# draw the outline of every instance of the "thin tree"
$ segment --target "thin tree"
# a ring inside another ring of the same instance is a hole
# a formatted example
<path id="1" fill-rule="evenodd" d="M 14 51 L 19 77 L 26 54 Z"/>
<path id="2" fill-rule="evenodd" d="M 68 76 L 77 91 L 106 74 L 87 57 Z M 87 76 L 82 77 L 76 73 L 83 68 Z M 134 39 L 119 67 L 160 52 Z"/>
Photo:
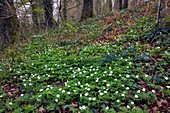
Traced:
<path id="1" fill-rule="evenodd" d="M 86 19 L 93 16 L 93 0 L 84 0 L 83 7 L 82 15 L 81 16 L 81 20 Z"/>
<path id="2" fill-rule="evenodd" d="M 44 20 L 45 26 L 46 28 L 50 28 L 54 26 L 55 22 L 53 18 L 53 6 L 52 8 L 53 4 L 53 1 L 51 0 L 43 0 L 43 3 L 42 4 L 45 11 L 44 14 Z"/>
<path id="3" fill-rule="evenodd" d="M 122 9 L 122 0 L 119 0 L 119 9 Z"/>
<path id="4" fill-rule="evenodd" d="M 128 0 L 124 0 L 123 3 L 123 8 L 126 9 L 128 8 Z"/>
<path id="5" fill-rule="evenodd" d="M 159 26 L 160 16 L 160 10 L 161 4 L 161 0 L 158 0 L 158 6 L 157 13 L 156 26 Z"/>
<path id="6" fill-rule="evenodd" d="M 0 0 L 0 37 L 2 42 L 1 47 L 1 49 L 4 49 L 7 45 L 8 44 L 14 42 L 17 37 L 18 32 L 19 28 L 19 23 L 17 19 L 16 11 L 15 9 L 13 0 Z"/>
<path id="7" fill-rule="evenodd" d="M 62 20 L 67 20 L 67 0 L 61 0 L 62 2 L 62 8 L 61 6 L 62 10 Z"/>

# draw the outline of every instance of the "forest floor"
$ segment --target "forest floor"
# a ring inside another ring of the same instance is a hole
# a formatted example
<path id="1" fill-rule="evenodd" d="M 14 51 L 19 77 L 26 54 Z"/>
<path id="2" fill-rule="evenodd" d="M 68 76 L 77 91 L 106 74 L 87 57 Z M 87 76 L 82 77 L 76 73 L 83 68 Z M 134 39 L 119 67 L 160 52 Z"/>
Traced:
<path id="1" fill-rule="evenodd" d="M 137 9 L 136 11 L 131 11 L 125 10 L 117 12 L 112 12 L 104 16 L 100 16 L 89 19 L 79 23 L 62 23 L 62 25 L 45 33 L 30 36 L 26 43 L 22 44 L 16 49 L 7 49 L 1 58 L 0 69 L 0 112 L 18 113 L 22 112 L 26 113 L 33 112 L 47 113 L 51 112 L 68 113 L 114 113 L 118 112 L 135 113 L 141 113 L 148 112 L 152 113 L 161 112 L 170 112 L 170 76 L 170 28 L 163 23 L 161 26 L 156 27 L 156 14 L 152 11 L 150 15 L 146 14 L 146 10 Z"/>

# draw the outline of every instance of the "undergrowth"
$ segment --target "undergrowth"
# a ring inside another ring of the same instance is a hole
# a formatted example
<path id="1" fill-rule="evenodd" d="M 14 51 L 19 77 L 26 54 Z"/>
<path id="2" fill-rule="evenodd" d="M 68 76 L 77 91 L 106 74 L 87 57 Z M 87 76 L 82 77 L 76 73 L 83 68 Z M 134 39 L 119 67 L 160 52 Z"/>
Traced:
<path id="1" fill-rule="evenodd" d="M 138 16 L 141 14 L 132 12 L 125 13 L 116 13 L 113 15 L 99 19 L 91 19 L 79 25 L 66 23 L 56 29 L 61 32 L 57 32 L 57 31 L 43 35 L 35 35 L 30 38 L 31 42 L 21 46 L 18 51 L 10 50 L 5 55 L 6 59 L 4 58 L 0 65 L 0 81 L 1 86 L 0 93 L 0 112 L 12 112 L 16 113 L 23 112 L 29 113 L 30 112 L 86 112 L 90 113 L 105 112 L 118 112 L 141 113 L 154 110 L 157 111 L 168 112 L 170 89 L 169 83 L 170 67 L 170 54 L 169 47 L 170 39 L 169 28 L 155 26 L 155 18 L 152 16 Z"/>

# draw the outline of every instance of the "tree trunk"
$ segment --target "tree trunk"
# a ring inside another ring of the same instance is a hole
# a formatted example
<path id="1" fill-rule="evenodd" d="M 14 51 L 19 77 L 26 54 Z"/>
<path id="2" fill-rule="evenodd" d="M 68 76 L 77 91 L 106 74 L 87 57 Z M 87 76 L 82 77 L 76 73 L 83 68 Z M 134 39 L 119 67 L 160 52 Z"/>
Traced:
<path id="1" fill-rule="evenodd" d="M 19 23 L 17 18 L 16 11 L 14 6 L 14 2 L 11 0 L 0 0 L 0 37 L 2 42 L 1 45 L 1 49 L 4 49 L 7 45 L 8 44 L 14 42 L 17 36 L 19 29 Z"/>
<path id="2" fill-rule="evenodd" d="M 157 16 L 156 25 L 159 26 L 160 14 L 161 2 L 161 0 L 159 0 L 158 3 Z"/>
<path id="3" fill-rule="evenodd" d="M 43 15 L 43 9 L 42 4 L 40 0 L 31 0 L 30 3 L 31 1 L 32 15 L 33 25 L 35 32 L 38 32 L 42 27 L 43 29 L 43 20 L 44 16 L 43 18 L 44 13 Z"/>
<path id="4" fill-rule="evenodd" d="M 112 11 L 112 0 L 109 0 L 109 10 Z"/>
<path id="5" fill-rule="evenodd" d="M 52 8 L 53 4 L 52 0 L 43 0 L 43 4 L 42 2 L 45 11 L 44 14 L 44 23 L 46 28 L 50 28 L 54 26 L 55 24 L 55 22 L 53 18 L 53 6 Z"/>
<path id="6" fill-rule="evenodd" d="M 62 20 L 67 20 L 67 0 L 62 0 Z"/>
<path id="7" fill-rule="evenodd" d="M 122 0 L 119 0 L 119 9 L 122 9 Z"/>
<path id="8" fill-rule="evenodd" d="M 100 4 L 102 4 L 101 1 L 102 0 L 93 0 L 93 15 L 95 15 L 96 16 L 101 14 L 102 5 Z"/>
<path id="9" fill-rule="evenodd" d="M 128 7 L 128 0 L 123 0 L 123 7 L 122 5 L 123 9 L 127 9 Z"/>
<path id="10" fill-rule="evenodd" d="M 83 8 L 82 17 L 81 15 L 81 20 L 86 19 L 93 16 L 93 0 L 84 0 Z"/>

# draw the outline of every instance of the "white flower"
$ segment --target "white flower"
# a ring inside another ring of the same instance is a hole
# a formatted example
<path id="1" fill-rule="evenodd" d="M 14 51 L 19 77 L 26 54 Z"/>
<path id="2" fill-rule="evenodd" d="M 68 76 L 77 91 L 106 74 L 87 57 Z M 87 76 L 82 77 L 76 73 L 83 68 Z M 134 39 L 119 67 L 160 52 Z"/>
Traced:
<path id="1" fill-rule="evenodd" d="M 63 89 L 59 88 L 59 92 L 60 91 Z"/>
<path id="2" fill-rule="evenodd" d="M 110 108 L 108 106 L 104 109 L 108 110 Z"/>
<path id="3" fill-rule="evenodd" d="M 137 93 L 140 93 L 140 90 L 138 90 Z"/>
<path id="4" fill-rule="evenodd" d="M 96 81 L 97 83 L 99 79 L 97 77 Z"/>
<path id="5" fill-rule="evenodd" d="M 80 71 L 80 68 L 78 68 L 77 71 Z"/>
<path id="6" fill-rule="evenodd" d="M 131 104 L 133 105 L 134 103 L 132 100 Z"/>
<path id="7" fill-rule="evenodd" d="M 62 90 L 62 93 L 65 93 L 65 90 Z"/>
<path id="8" fill-rule="evenodd" d="M 19 95 L 22 96 L 24 96 L 24 94 Z"/>
<path id="9" fill-rule="evenodd" d="M 124 87 L 124 85 L 121 86 Z"/>
<path id="10" fill-rule="evenodd" d="M 12 105 L 12 102 L 9 102 L 9 105 Z"/>
<path id="11" fill-rule="evenodd" d="M 80 85 L 81 88 L 83 88 L 83 85 Z"/>
<path id="12" fill-rule="evenodd" d="M 118 91 L 114 92 L 117 94 L 118 94 Z"/>
<path id="13" fill-rule="evenodd" d="M 89 96 L 89 100 L 92 100 L 91 96 L 90 98 Z"/>
<path id="14" fill-rule="evenodd" d="M 106 84 L 107 87 L 111 86 L 109 85 L 111 84 Z"/>
<path id="15" fill-rule="evenodd" d="M 119 74 L 120 77 L 123 75 Z"/>
<path id="16" fill-rule="evenodd" d="M 89 84 L 87 83 L 84 85 L 89 86 Z"/>
<path id="17" fill-rule="evenodd" d="M 148 77 L 147 73 L 146 75 L 145 73 L 145 77 Z"/>
<path id="18" fill-rule="evenodd" d="M 82 97 L 82 94 L 80 94 L 80 97 Z"/>
<path id="19" fill-rule="evenodd" d="M 131 75 L 126 75 L 127 78 L 131 77 L 129 76 Z"/>
<path id="20" fill-rule="evenodd" d="M 89 94 L 88 92 L 83 95 L 87 96 L 89 95 Z"/>
<path id="21" fill-rule="evenodd" d="M 125 96 L 125 94 L 120 95 L 123 96 Z"/>
<path id="22" fill-rule="evenodd" d="M 155 93 L 155 90 L 152 90 L 152 93 Z"/>
<path id="23" fill-rule="evenodd" d="M 78 83 L 79 86 L 81 84 L 79 80 Z"/>
<path id="24" fill-rule="evenodd" d="M 104 92 L 105 93 L 107 93 L 106 89 Z"/>
<path id="25" fill-rule="evenodd" d="M 82 110 L 86 109 L 86 106 L 84 105 L 82 106 L 80 106 L 79 109 Z"/>
<path id="26" fill-rule="evenodd" d="M 135 98 L 138 98 L 138 95 L 135 95 Z"/>
<path id="27" fill-rule="evenodd" d="M 170 86 L 165 86 L 169 89 L 170 87 Z"/>
<path id="28" fill-rule="evenodd" d="M 137 76 L 136 74 L 136 78 L 139 78 L 138 74 Z"/>
<path id="29" fill-rule="evenodd" d="M 44 90 L 42 89 L 38 90 L 41 92 Z"/>
<path id="30" fill-rule="evenodd" d="M 71 92 L 67 92 L 68 95 L 72 93 Z"/>
<path id="31" fill-rule="evenodd" d="M 91 99 L 94 101 L 97 99 L 95 97 Z"/>
<path id="32" fill-rule="evenodd" d="M 37 96 L 40 97 L 42 97 L 42 95 Z"/>
<path id="33" fill-rule="evenodd" d="M 73 90 L 73 92 L 76 92 L 76 90 Z"/>
<path id="34" fill-rule="evenodd" d="M 105 80 L 103 80 L 103 82 L 108 82 Z"/>
<path id="35" fill-rule="evenodd" d="M 114 79 L 114 81 L 117 81 L 117 79 Z"/>
<path id="36" fill-rule="evenodd" d="M 49 88 L 46 88 L 46 90 L 49 90 Z"/>
<path id="37" fill-rule="evenodd" d="M 58 98 L 61 96 L 58 94 L 55 96 Z"/>
<path id="38" fill-rule="evenodd" d="M 166 81 L 167 79 L 168 81 L 168 77 L 164 77 Z"/>
<path id="39" fill-rule="evenodd" d="M 126 90 L 129 90 L 131 88 L 127 87 L 126 86 Z"/>
<path id="40" fill-rule="evenodd" d="M 55 99 L 55 102 L 58 102 L 58 99 Z"/>
<path id="41" fill-rule="evenodd" d="M 127 108 L 130 109 L 130 107 L 131 106 L 127 105 Z"/>
<path id="42" fill-rule="evenodd" d="M 145 92 L 147 90 L 144 88 L 142 88 L 142 91 Z"/>
<path id="43" fill-rule="evenodd" d="M 100 91 L 100 95 L 103 95 L 102 91 L 101 93 Z"/>
<path id="44" fill-rule="evenodd" d="M 4 96 L 2 95 L 0 95 L 0 98 Z"/>
<path id="45" fill-rule="evenodd" d="M 120 100 L 115 101 L 118 102 L 120 102 Z"/>
<path id="46" fill-rule="evenodd" d="M 88 91 L 90 91 L 90 88 L 87 88 Z"/>

